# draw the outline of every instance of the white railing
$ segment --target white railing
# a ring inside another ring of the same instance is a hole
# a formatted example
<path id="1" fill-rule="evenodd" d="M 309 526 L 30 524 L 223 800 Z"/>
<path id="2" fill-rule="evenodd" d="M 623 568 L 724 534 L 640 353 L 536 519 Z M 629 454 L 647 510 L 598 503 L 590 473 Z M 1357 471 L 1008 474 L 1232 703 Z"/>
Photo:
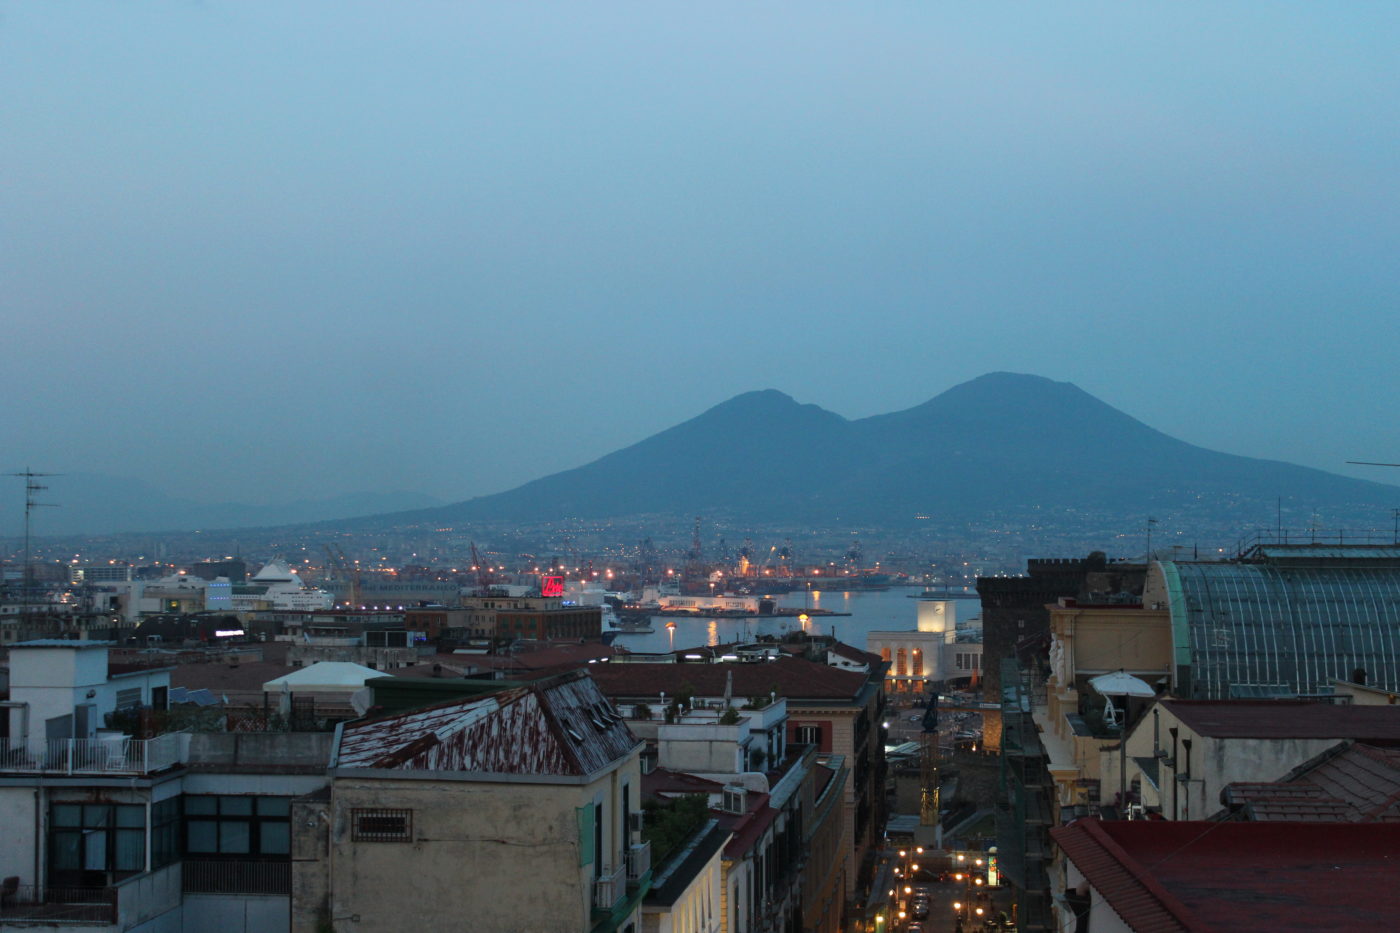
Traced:
<path id="1" fill-rule="evenodd" d="M 602 910 L 611 910 L 625 893 L 625 866 L 621 866 L 616 869 L 600 869 L 598 877 L 594 880 L 593 899 L 594 908 Z"/>
<path id="2" fill-rule="evenodd" d="M 139 740 L 120 735 L 91 739 L 0 739 L 0 772 L 85 774 L 96 773 L 149 773 L 179 764 L 186 756 L 189 737 L 187 733 L 171 733 L 147 740 Z"/>
<path id="3" fill-rule="evenodd" d="M 627 855 L 627 877 L 629 881 L 639 881 L 651 867 L 651 847 L 649 842 L 641 842 L 630 846 Z"/>

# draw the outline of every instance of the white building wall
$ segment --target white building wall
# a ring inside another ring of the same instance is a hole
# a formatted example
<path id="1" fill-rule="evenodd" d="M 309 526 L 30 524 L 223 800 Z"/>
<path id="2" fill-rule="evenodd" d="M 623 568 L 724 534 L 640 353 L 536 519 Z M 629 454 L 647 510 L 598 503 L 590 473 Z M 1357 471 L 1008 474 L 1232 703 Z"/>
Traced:
<path id="1" fill-rule="evenodd" d="M 222 933 L 266 933 L 289 930 L 291 921 L 290 898 L 285 896 L 185 894 L 183 900 L 181 933 L 194 933 L 198 931 L 218 931 Z"/>
<path id="2" fill-rule="evenodd" d="M 1097 890 L 1091 887 L 1090 928 L 1094 933 L 1135 933 L 1134 929 L 1126 923 Z M 1062 933 L 1074 933 L 1076 926 L 1074 915 L 1062 903 L 1056 903 L 1055 912 L 1058 922 L 1058 930 Z M 1066 871 L 1070 890 L 1085 880 L 1083 874 L 1070 862 L 1066 862 Z"/>
<path id="3" fill-rule="evenodd" d="M 38 792 L 35 787 L 0 787 L 0 878 L 18 876 L 22 884 L 36 883 L 36 796 Z"/>

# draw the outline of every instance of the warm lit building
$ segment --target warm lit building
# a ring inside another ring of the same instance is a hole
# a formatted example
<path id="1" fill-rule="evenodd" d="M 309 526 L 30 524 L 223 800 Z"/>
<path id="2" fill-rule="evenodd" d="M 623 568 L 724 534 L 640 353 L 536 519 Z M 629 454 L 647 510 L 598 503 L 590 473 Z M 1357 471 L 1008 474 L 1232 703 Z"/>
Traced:
<path id="1" fill-rule="evenodd" d="M 1055 783 L 1057 807 L 1090 806 L 1112 798 L 1118 788 L 1118 771 L 1103 772 L 1104 753 L 1117 746 L 1124 717 L 1131 718 L 1150 701 L 1142 698 L 1113 698 L 1117 705 L 1110 710 L 1104 697 L 1096 693 L 1089 684 L 1094 677 L 1121 670 L 1164 692 L 1169 688 L 1172 652 L 1170 620 L 1166 611 L 1146 609 L 1136 601 L 1084 604 L 1066 597 L 1047 609 L 1050 619 L 1050 673 L 1046 682 L 1046 705 L 1034 711 L 1049 758 L 1049 772 Z"/>

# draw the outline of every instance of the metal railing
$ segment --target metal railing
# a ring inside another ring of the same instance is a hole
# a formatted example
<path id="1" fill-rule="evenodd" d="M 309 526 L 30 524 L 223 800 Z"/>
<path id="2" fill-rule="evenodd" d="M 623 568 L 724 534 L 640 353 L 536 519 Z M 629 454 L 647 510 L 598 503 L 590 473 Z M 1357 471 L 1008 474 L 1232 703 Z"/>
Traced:
<path id="1" fill-rule="evenodd" d="M 614 869 L 601 868 L 598 877 L 594 880 L 593 895 L 593 908 L 607 911 L 613 908 L 625 893 L 625 865 Z"/>
<path id="2" fill-rule="evenodd" d="M 246 894 L 267 895 L 291 895 L 291 861 L 273 861 L 196 859 L 186 858 L 182 864 L 182 890 L 186 893 Z"/>
<path id="3" fill-rule="evenodd" d="M 80 887 L 21 884 L 12 892 L 6 890 L 0 893 L 0 923 L 25 921 L 55 925 L 90 923 L 97 924 L 115 924 L 118 918 L 116 889 L 109 887 Z"/>
<path id="4" fill-rule="evenodd" d="M 83 774 L 104 773 L 149 773 L 179 764 L 186 756 L 189 735 L 182 733 L 172 733 L 145 740 L 116 736 L 92 739 L 0 739 L 0 772 Z"/>
<path id="5" fill-rule="evenodd" d="M 634 882 L 640 880 L 651 868 L 651 847 L 650 842 L 641 842 L 630 846 L 627 853 L 627 879 Z"/>

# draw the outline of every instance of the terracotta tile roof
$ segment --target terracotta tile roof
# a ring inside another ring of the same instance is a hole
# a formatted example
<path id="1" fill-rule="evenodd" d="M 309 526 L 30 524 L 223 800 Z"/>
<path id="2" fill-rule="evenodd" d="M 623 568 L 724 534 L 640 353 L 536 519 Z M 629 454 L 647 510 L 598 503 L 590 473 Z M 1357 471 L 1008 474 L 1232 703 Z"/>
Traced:
<path id="1" fill-rule="evenodd" d="M 1293 700 L 1233 700 L 1227 701 L 1166 699 L 1161 702 L 1163 706 L 1199 735 L 1215 738 L 1317 738 L 1400 741 L 1400 706 L 1356 706 Z"/>
<path id="2" fill-rule="evenodd" d="M 1297 768 L 1281 781 L 1268 783 L 1232 783 L 1222 790 L 1222 802 L 1233 808 L 1240 808 L 1252 820 L 1324 820 L 1358 822 L 1400 822 L 1400 748 L 1374 746 L 1344 742 Z"/>
<path id="3" fill-rule="evenodd" d="M 841 642 L 834 642 L 828 649 L 833 653 L 848 660 L 869 665 L 873 665 L 883 663 L 883 659 L 880 655 L 871 653 Z"/>
<path id="4" fill-rule="evenodd" d="M 748 812 L 741 814 L 731 814 L 711 809 L 711 815 L 719 819 L 721 826 L 730 830 L 734 834 L 725 847 L 725 856 L 729 858 L 741 858 L 753 849 L 755 844 L 776 819 L 778 811 L 769 805 L 770 795 L 765 793 L 748 792 L 747 797 Z"/>
<path id="5" fill-rule="evenodd" d="M 223 694 L 252 693 L 262 694 L 264 683 L 291 672 L 293 669 L 278 661 L 245 661 L 232 665 L 216 659 L 203 663 L 183 663 L 171 671 L 171 685 L 192 689 L 207 688 L 217 697 Z"/>
<path id="6" fill-rule="evenodd" d="M 1051 830 L 1057 844 L 1114 911 L 1135 931 L 1162 933 L 1178 931 L 1267 930 L 1276 933 L 1337 929 L 1380 930 L 1400 927 L 1400 824 L 1141 821 L 1103 823 L 1085 819 Z"/>
<path id="7" fill-rule="evenodd" d="M 603 692 L 612 697 L 655 697 L 663 693 L 674 695 L 687 685 L 699 696 L 723 696 L 727 675 L 733 672 L 733 696 L 739 698 L 767 695 L 776 688 L 779 696 L 794 700 L 812 700 L 851 701 L 859 696 L 867 684 L 867 674 L 848 671 L 794 657 L 784 657 L 776 660 L 750 663 L 626 664 L 594 664 L 590 670 Z"/>
<path id="8" fill-rule="evenodd" d="M 720 794 L 725 786 L 718 782 L 686 773 L 658 767 L 648 774 L 643 775 L 641 785 L 643 795 L 649 797 L 694 794 Z"/>

